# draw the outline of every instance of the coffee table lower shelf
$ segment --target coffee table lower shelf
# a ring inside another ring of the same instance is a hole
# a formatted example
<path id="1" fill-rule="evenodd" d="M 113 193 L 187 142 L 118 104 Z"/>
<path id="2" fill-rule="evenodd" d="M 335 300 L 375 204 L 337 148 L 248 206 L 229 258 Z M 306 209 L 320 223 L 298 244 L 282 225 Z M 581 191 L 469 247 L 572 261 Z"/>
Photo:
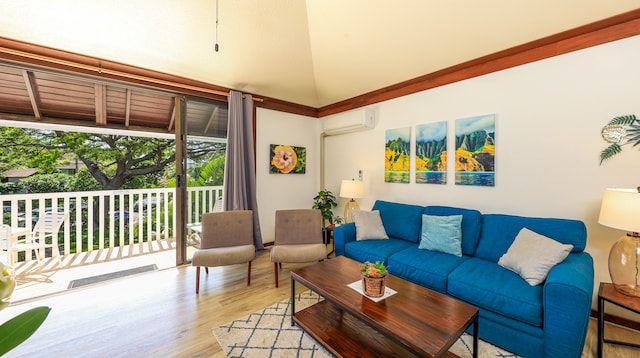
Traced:
<path id="1" fill-rule="evenodd" d="M 354 357 L 361 356 L 366 352 L 366 357 L 420 357 L 420 356 L 358 319 L 348 313 L 344 312 L 326 300 L 294 313 L 293 321 L 302 328 L 332 353 L 339 357 Z M 457 357 L 454 353 L 448 352 L 444 357 Z"/>

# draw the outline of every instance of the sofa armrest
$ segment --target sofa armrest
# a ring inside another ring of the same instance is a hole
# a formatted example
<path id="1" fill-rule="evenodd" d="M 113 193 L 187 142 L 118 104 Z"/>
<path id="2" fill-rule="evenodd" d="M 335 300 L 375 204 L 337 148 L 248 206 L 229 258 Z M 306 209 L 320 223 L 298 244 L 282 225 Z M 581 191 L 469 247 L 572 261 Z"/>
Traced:
<path id="1" fill-rule="evenodd" d="M 581 357 L 585 341 L 592 304 L 592 298 L 594 286 L 594 267 L 592 257 L 586 252 L 570 254 L 561 264 L 559 264 L 550 271 L 545 283 L 543 296 L 545 357 Z"/>
<path id="2" fill-rule="evenodd" d="M 335 252 L 336 256 L 340 256 L 345 255 L 345 246 L 348 242 L 355 241 L 356 239 L 355 223 L 348 223 L 336 227 L 333 232 L 334 238 Z"/>

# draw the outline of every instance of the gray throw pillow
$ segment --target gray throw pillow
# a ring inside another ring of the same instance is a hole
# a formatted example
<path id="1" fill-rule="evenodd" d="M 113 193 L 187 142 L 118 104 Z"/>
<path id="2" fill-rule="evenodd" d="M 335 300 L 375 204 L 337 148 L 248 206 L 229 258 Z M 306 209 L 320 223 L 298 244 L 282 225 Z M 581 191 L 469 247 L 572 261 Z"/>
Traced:
<path id="1" fill-rule="evenodd" d="M 356 228 L 356 241 L 364 240 L 385 239 L 389 238 L 387 235 L 381 219 L 379 211 L 363 211 L 357 210 L 353 211 L 353 215 Z"/>
<path id="2" fill-rule="evenodd" d="M 566 258 L 573 248 L 573 245 L 565 244 L 560 243 L 552 239 L 525 228 L 523 228 L 516 237 L 514 241 L 508 250 L 498 261 L 499 265 L 516 273 L 522 277 L 529 285 L 534 286 L 543 282 L 552 268 Z"/>

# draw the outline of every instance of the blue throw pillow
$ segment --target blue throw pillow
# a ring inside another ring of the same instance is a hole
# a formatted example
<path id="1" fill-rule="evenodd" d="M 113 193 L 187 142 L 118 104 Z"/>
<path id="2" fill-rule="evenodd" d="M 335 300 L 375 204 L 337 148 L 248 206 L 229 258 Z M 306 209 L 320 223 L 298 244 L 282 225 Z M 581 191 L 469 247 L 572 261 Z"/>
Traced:
<path id="1" fill-rule="evenodd" d="M 418 249 L 426 249 L 451 254 L 459 257 L 462 256 L 461 241 L 462 236 L 461 225 L 463 215 L 440 216 L 422 215 L 422 224 L 421 241 Z"/>

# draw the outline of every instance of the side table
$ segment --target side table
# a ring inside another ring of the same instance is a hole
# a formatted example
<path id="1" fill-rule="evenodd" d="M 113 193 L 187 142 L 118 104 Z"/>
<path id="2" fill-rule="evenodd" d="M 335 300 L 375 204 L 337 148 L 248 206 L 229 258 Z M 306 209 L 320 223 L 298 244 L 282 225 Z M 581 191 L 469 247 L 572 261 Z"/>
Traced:
<path id="1" fill-rule="evenodd" d="M 330 225 L 330 226 L 323 228 L 323 240 L 324 244 L 328 246 L 331 242 L 333 239 L 333 231 L 335 227 L 335 224 Z M 335 253 L 335 243 L 334 241 L 332 250 L 327 254 L 327 259 L 329 259 L 331 254 Z"/>
<path id="2" fill-rule="evenodd" d="M 603 344 L 608 343 L 622 345 L 631 347 L 640 348 L 640 344 L 606 339 L 604 337 L 604 311 L 605 301 L 611 303 L 628 310 L 640 314 L 640 298 L 619 293 L 615 288 L 613 284 L 601 282 L 600 285 L 598 295 L 598 338 L 597 357 L 603 357 Z"/>

